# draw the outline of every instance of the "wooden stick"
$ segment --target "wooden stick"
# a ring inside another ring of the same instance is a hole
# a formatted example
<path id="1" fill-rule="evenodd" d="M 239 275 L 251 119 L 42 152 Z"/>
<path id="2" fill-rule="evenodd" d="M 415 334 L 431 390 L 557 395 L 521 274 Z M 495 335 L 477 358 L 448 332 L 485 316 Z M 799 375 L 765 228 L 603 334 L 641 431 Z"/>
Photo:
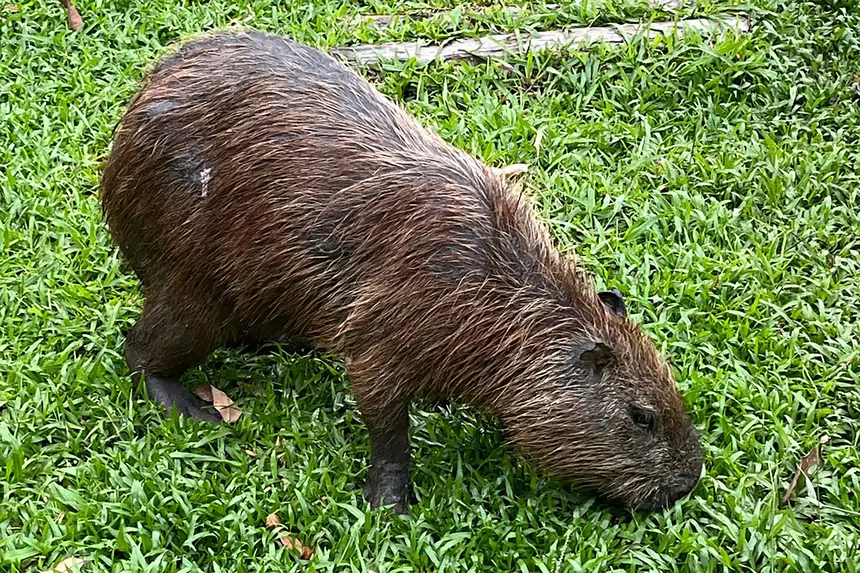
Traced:
<path id="1" fill-rule="evenodd" d="M 747 14 L 737 14 L 727 18 L 713 19 L 704 18 L 683 20 L 676 22 L 631 23 L 601 27 L 581 27 L 558 31 L 541 32 L 531 36 L 516 34 L 498 34 L 475 38 L 457 40 L 441 46 L 430 46 L 417 42 L 400 42 L 337 48 L 330 52 L 356 64 L 378 65 L 384 61 L 406 61 L 413 58 L 420 64 L 427 64 L 436 61 L 457 61 L 473 59 L 498 58 L 513 53 L 537 52 L 550 48 L 558 49 L 570 46 L 584 48 L 596 42 L 618 45 L 624 43 L 633 36 L 641 34 L 650 39 L 675 33 L 680 37 L 690 32 L 709 34 L 732 28 L 741 33 L 747 33 L 750 29 L 750 20 Z"/>
<path id="2" fill-rule="evenodd" d="M 399 14 L 370 15 L 363 18 L 381 31 L 386 29 L 399 20 L 421 21 L 439 17 L 450 14 L 451 10 L 422 12 Z M 672 12 L 678 11 L 683 7 L 691 7 L 695 5 L 695 0 L 648 0 L 648 5 L 652 8 Z M 519 6 L 503 6 L 501 10 L 508 13 L 513 19 L 529 13 L 530 9 Z M 465 13 L 480 14 L 487 12 L 486 8 L 479 6 Z M 561 7 L 557 4 L 547 4 L 543 7 L 548 10 L 556 10 Z"/>
<path id="3" fill-rule="evenodd" d="M 674 12 L 679 10 L 684 7 L 691 8 L 695 6 L 695 0 L 649 0 L 650 7 L 664 10 L 670 12 Z"/>

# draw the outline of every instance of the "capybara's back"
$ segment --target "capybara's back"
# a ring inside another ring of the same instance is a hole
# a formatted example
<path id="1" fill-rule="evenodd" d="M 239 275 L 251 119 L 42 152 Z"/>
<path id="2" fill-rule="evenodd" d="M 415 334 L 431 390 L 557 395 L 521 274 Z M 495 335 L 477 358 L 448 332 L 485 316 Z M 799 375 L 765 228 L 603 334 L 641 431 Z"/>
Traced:
<path id="1" fill-rule="evenodd" d="M 408 404 L 418 396 L 453 397 L 500 415 L 512 438 L 542 469 L 592 487 L 608 497 L 640 507 L 664 506 L 693 489 L 701 468 L 701 448 L 670 371 L 651 344 L 628 319 L 618 292 L 596 293 L 590 279 L 557 252 L 527 201 L 477 161 L 432 135 L 355 74 L 325 54 L 288 39 L 249 31 L 216 33 L 189 43 L 157 64 L 120 124 L 102 180 L 103 204 L 112 235 L 145 287 L 144 313 L 126 340 L 126 357 L 132 371 L 144 373 L 148 394 L 160 403 L 191 416 L 215 421 L 219 418 L 179 383 L 179 376 L 224 344 L 282 336 L 310 340 L 345 357 L 356 400 L 370 432 L 372 457 L 367 493 L 373 503 L 394 503 L 403 510 L 408 494 Z"/>

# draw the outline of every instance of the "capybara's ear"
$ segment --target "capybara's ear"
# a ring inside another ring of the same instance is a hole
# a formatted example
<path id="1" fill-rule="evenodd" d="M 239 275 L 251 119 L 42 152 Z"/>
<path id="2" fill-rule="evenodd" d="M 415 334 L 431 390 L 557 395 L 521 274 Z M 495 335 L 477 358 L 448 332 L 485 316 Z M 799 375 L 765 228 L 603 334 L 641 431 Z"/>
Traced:
<path id="1" fill-rule="evenodd" d="M 607 365 L 614 360 L 615 356 L 613 349 L 600 340 L 588 343 L 580 355 L 579 360 L 582 365 L 599 375 Z"/>
<path id="2" fill-rule="evenodd" d="M 626 305 L 624 301 L 622 293 L 616 289 L 612 289 L 608 291 L 599 292 L 598 296 L 606 307 L 613 315 L 621 317 L 627 317 L 627 312 Z"/>
<path id="3" fill-rule="evenodd" d="M 490 172 L 508 185 L 514 193 L 521 194 L 527 191 L 525 187 L 525 175 L 528 171 L 529 166 L 526 164 L 513 164 L 502 167 L 489 167 Z"/>

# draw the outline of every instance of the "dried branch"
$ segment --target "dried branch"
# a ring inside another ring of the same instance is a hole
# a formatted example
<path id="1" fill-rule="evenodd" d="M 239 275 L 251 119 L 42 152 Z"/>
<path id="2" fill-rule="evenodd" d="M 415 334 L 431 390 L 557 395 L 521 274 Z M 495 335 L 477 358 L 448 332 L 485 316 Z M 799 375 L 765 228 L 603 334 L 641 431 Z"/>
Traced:
<path id="1" fill-rule="evenodd" d="M 356 64 L 377 65 L 384 61 L 406 61 L 413 58 L 420 64 L 427 64 L 436 61 L 455 61 L 504 57 L 509 54 L 517 54 L 569 47 L 584 48 L 597 42 L 609 44 L 622 44 L 637 35 L 653 38 L 674 34 L 681 37 L 690 32 L 710 34 L 730 29 L 746 34 L 750 29 L 750 20 L 747 14 L 737 14 L 728 18 L 712 19 L 703 18 L 682 20 L 677 22 L 632 23 L 601 27 L 582 27 L 556 31 L 547 31 L 528 36 L 514 33 L 490 35 L 478 38 L 456 40 L 442 46 L 428 46 L 419 42 L 398 42 L 337 48 L 332 53 Z"/>

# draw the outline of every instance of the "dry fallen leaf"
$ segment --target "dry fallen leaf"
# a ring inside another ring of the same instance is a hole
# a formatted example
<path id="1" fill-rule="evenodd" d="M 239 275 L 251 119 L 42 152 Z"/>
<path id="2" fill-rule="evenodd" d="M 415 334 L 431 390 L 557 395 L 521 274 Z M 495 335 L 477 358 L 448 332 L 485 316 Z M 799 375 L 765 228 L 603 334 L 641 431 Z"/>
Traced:
<path id="1" fill-rule="evenodd" d="M 19 8 L 18 5 L 14 4 L 5 4 L 2 9 L 3 12 L 10 13 L 15 13 L 19 12 Z"/>
<path id="2" fill-rule="evenodd" d="M 73 3 L 69 0 L 61 0 L 66 7 L 69 25 L 72 31 L 76 31 L 80 30 L 83 24 L 82 19 L 79 13 Z"/>
<path id="3" fill-rule="evenodd" d="M 76 571 L 80 571 L 84 564 L 84 560 L 80 558 L 71 557 L 66 559 L 65 559 L 49 570 L 44 571 L 41 573 L 70 573 Z"/>
<path id="4" fill-rule="evenodd" d="M 306 560 L 310 559 L 315 553 L 314 548 L 303 544 L 300 540 L 287 534 L 283 534 L 278 536 L 280 543 L 289 550 L 293 550 L 299 552 L 302 558 Z M 267 516 L 266 521 L 267 527 L 277 530 L 281 530 L 281 523 L 276 513 L 272 513 Z"/>
<path id="5" fill-rule="evenodd" d="M 230 424 L 236 423 L 240 417 L 242 412 L 224 392 L 212 386 L 211 388 L 213 399 L 213 404 L 221 415 L 224 421 Z"/>
<path id="6" fill-rule="evenodd" d="M 246 449 L 245 452 L 248 457 L 252 458 L 256 458 L 257 456 L 256 452 L 252 451 L 254 450 Z"/>
<path id="7" fill-rule="evenodd" d="M 288 535 L 282 535 L 279 539 L 283 546 L 289 550 L 294 550 L 300 553 L 302 559 L 308 560 L 314 555 L 315 551 L 312 547 L 306 546 L 301 543 L 301 541 Z"/>
<path id="8" fill-rule="evenodd" d="M 213 400 L 211 385 L 207 384 L 202 384 L 196 388 L 195 393 L 198 397 L 207 402 L 211 403 Z"/>
<path id="9" fill-rule="evenodd" d="M 808 472 L 814 468 L 822 465 L 823 461 L 820 452 L 820 446 L 827 443 L 830 438 L 826 435 L 822 435 L 819 441 L 801 460 L 799 468 L 795 473 L 784 495 L 781 500 L 781 504 L 786 504 L 798 486 L 801 474 L 808 477 Z"/>
<path id="10" fill-rule="evenodd" d="M 240 409 L 236 406 L 226 393 L 215 387 L 208 384 L 202 384 L 196 388 L 195 393 L 198 397 L 207 402 L 212 403 L 223 419 L 227 423 L 232 424 L 238 421 L 242 413 Z"/>

